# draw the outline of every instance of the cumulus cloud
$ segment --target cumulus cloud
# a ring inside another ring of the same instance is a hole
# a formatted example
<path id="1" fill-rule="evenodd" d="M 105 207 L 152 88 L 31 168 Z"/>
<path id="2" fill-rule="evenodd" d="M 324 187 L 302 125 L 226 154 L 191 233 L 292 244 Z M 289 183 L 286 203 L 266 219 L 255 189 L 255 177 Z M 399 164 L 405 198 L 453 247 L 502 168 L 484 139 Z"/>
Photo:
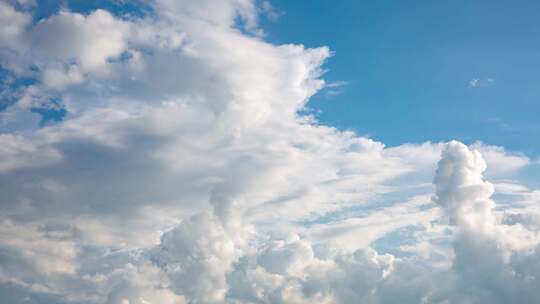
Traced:
<path id="1" fill-rule="evenodd" d="M 0 46 L 5 47 L 9 47 L 13 48 L 17 47 L 23 37 L 24 32 L 27 25 L 29 25 L 31 18 L 28 14 L 16 10 L 8 3 L 0 0 L 0 29 Z"/>
<path id="2" fill-rule="evenodd" d="M 439 163 L 435 178 L 436 192 L 435 202 L 443 208 L 451 224 L 456 226 L 468 228 L 474 230 L 491 230 L 495 220 L 492 213 L 495 204 L 490 198 L 494 191 L 493 187 L 490 183 L 484 182 L 482 174 L 486 169 L 486 164 L 483 158 L 479 152 L 475 150 L 471 151 L 463 144 L 456 142 L 452 142 L 447 145 L 443 152 L 442 159 Z"/>
<path id="3" fill-rule="evenodd" d="M 19 84 L 7 83 L 5 95 L 13 100 L 1 114 L 0 161 L 0 295 L 14 303 L 106 303 L 110 304 L 185 303 L 421 303 L 507 303 L 510 298 L 525 304 L 538 295 L 534 287 L 539 273 L 537 218 L 533 206 L 538 200 L 535 190 L 521 185 L 519 170 L 531 164 L 527 157 L 479 142 L 469 147 L 457 142 L 412 144 L 388 147 L 371 139 L 319 124 L 312 116 L 300 114 L 312 95 L 325 87 L 322 64 L 332 55 L 327 47 L 309 49 L 301 45 L 275 45 L 263 40 L 258 22 L 260 12 L 270 13 L 268 3 L 245 0 L 201 1 L 153 1 L 151 12 L 137 17 L 116 15 L 104 9 L 77 13 L 64 8 L 38 21 L 32 21 L 32 11 L 10 2 L 0 1 L 0 13 L 7 24 L 0 29 L 0 63 Z M 496 191 L 518 193 L 521 201 L 502 211 L 492 196 Z M 62 108 L 68 114 L 58 123 L 41 125 L 35 121 Z M 497 179 L 496 188 L 483 177 Z"/>
<path id="4" fill-rule="evenodd" d="M 78 66 L 72 66 L 67 68 L 61 67 L 51 67 L 46 69 L 43 73 L 43 82 L 45 86 L 52 88 L 56 88 L 60 89 L 64 87 L 69 85 L 81 83 L 83 80 L 83 76 L 79 70 Z"/>
<path id="5" fill-rule="evenodd" d="M 57 60 L 63 62 L 76 61 L 82 68 L 93 70 L 104 67 L 109 59 L 117 58 L 126 49 L 126 42 L 125 37 L 130 28 L 127 23 L 112 16 L 107 10 L 97 10 L 86 16 L 68 11 L 61 11 L 56 15 L 40 22 L 33 28 L 30 34 L 33 46 L 37 52 L 37 56 L 43 56 L 43 60 L 47 62 Z"/>

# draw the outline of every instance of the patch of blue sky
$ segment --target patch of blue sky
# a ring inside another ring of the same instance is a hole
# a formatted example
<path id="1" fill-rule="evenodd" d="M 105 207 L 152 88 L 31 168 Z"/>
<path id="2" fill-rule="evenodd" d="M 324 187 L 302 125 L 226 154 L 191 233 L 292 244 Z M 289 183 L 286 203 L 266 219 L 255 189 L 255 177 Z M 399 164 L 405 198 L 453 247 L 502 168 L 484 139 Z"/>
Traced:
<path id="1" fill-rule="evenodd" d="M 84 0 L 72 0 L 68 1 L 64 0 L 38 0 L 39 6 L 38 4 L 39 9 L 33 12 L 33 21 L 38 22 L 55 14 L 61 9 L 65 9 L 83 14 L 87 14 L 97 9 L 104 9 L 119 17 L 141 17 L 153 13 L 151 5 L 148 2 L 136 0 L 129 1 L 117 0 L 94 0 L 90 1 Z"/>
<path id="2" fill-rule="evenodd" d="M 15 103 L 16 103 L 21 93 L 21 89 L 34 84 L 38 81 L 36 79 L 30 76 L 18 77 L 11 71 L 4 68 L 0 65 L 0 112 L 5 111 L 9 107 Z"/>
<path id="3" fill-rule="evenodd" d="M 30 108 L 31 112 L 39 114 L 41 118 L 40 121 L 40 125 L 41 127 L 49 125 L 53 123 L 63 121 L 67 113 L 67 112 L 60 99 L 52 99 L 47 103 L 41 106 Z"/>
<path id="4" fill-rule="evenodd" d="M 0 112 L 6 111 L 10 107 L 14 105 L 22 96 L 23 90 L 29 86 L 36 84 L 38 80 L 30 75 L 18 76 L 15 73 L 0 66 Z M 56 98 L 52 98 L 41 105 L 31 108 L 30 111 L 40 115 L 40 126 L 42 127 L 57 122 L 61 121 L 66 117 L 67 112 L 60 99 Z"/>
<path id="5" fill-rule="evenodd" d="M 521 177 L 520 181 L 524 185 L 532 189 L 536 189 L 540 188 L 540 158 L 537 158 L 534 163 L 528 166 L 521 170 L 520 175 L 521 173 Z"/>

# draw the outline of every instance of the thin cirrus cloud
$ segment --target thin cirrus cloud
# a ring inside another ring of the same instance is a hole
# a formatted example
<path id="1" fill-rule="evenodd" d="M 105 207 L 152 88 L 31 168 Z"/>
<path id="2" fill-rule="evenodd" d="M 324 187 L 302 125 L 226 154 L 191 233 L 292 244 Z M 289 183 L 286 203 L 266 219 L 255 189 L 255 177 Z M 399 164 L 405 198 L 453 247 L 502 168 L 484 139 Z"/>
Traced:
<path id="1" fill-rule="evenodd" d="M 528 157 L 479 142 L 468 147 L 458 142 L 409 144 L 392 147 L 354 133 L 319 124 L 315 118 L 301 113 L 311 96 L 324 88 L 339 89 L 346 83 L 324 84 L 322 67 L 331 54 L 329 47 L 309 48 L 297 44 L 275 45 L 263 40 L 258 23 L 259 13 L 270 10 L 269 4 L 235 0 L 211 1 L 157 1 L 146 16 L 118 15 L 104 8 L 82 13 L 63 8 L 40 21 L 31 21 L 39 5 L 0 1 L 1 22 L 10 25 L 0 30 L 0 61 L 6 89 L 1 95 L 11 101 L 0 114 L 0 296 L 11 303 L 105 303 L 109 304 L 248 303 L 529 303 L 538 298 L 539 256 L 537 190 L 529 188 L 523 170 L 534 164 Z M 60 107 L 68 113 L 60 122 L 42 125 L 39 117 Z"/>

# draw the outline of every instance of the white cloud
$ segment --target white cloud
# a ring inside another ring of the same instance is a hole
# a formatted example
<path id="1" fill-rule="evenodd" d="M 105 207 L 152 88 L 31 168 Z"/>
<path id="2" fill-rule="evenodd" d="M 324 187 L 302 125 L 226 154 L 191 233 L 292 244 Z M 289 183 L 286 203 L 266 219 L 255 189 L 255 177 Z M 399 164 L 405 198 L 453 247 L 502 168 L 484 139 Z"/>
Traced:
<path id="1" fill-rule="evenodd" d="M 348 85 L 349 84 L 345 81 L 334 81 L 336 82 L 325 83 L 325 86 L 324 86 L 327 90 L 325 91 L 325 95 L 328 96 L 335 96 L 343 93 L 344 89 L 344 87 Z"/>
<path id="2" fill-rule="evenodd" d="M 495 204 L 490 198 L 494 191 L 493 185 L 483 181 L 482 173 L 486 170 L 486 164 L 480 153 L 475 150 L 471 151 L 464 145 L 458 142 L 450 142 L 443 151 L 442 159 L 439 163 L 434 182 L 436 186 L 436 195 L 435 202 L 443 208 L 451 224 L 477 231 L 478 230 L 488 231 L 493 229 L 495 219 L 491 211 L 494 208 Z"/>
<path id="3" fill-rule="evenodd" d="M 491 78 L 474 78 L 469 81 L 469 88 L 473 88 L 486 87 L 491 86 L 495 84 L 495 79 Z"/>
<path id="4" fill-rule="evenodd" d="M 4 1 L 0 1 L 0 46 L 6 47 L 17 48 L 19 43 L 20 43 L 25 30 L 26 26 L 28 26 L 31 20 L 31 16 L 25 13 L 17 11 L 10 5 Z"/>
<path id="5" fill-rule="evenodd" d="M 60 153 L 52 147 L 46 145 L 42 146 L 37 142 L 24 138 L 23 136 L 10 134 L 0 134 L 0 154 L 2 157 L 2 161 L 0 165 L 0 172 L 23 168 L 44 166 L 59 160 L 61 157 Z"/>
<path id="6" fill-rule="evenodd" d="M 45 86 L 53 88 L 60 89 L 69 85 L 81 83 L 83 80 L 83 76 L 79 70 L 78 66 L 71 66 L 66 69 L 62 67 L 52 68 L 54 67 L 47 68 L 43 73 L 43 82 Z"/>
<path id="7" fill-rule="evenodd" d="M 117 19 L 108 12 L 104 10 L 96 10 L 87 16 L 67 11 L 60 11 L 58 14 L 38 23 L 31 33 L 32 45 L 35 49 L 37 54 L 42 56 L 45 62 L 57 60 L 64 62 L 74 61 L 86 69 L 92 70 L 96 70 L 104 67 L 109 59 L 113 59 L 118 58 L 127 47 L 126 39 L 129 29 L 128 23 Z"/>
<path id="8" fill-rule="evenodd" d="M 17 21 L 10 37 L 17 37 L 19 44 L 2 44 L 1 58 L 16 75 L 31 75 L 38 82 L 18 90 L 15 103 L 2 114 L 10 115 L 0 139 L 0 294 L 29 303 L 328 303 L 406 303 L 498 303 L 513 297 L 524 303 L 538 295 L 533 287 L 539 272 L 534 207 L 535 191 L 521 186 L 517 172 L 530 164 L 529 158 L 481 143 L 470 148 L 456 142 L 412 144 L 390 147 L 376 141 L 316 123 L 312 117 L 298 115 L 311 96 L 324 87 L 322 66 L 331 53 L 327 47 L 310 49 L 300 45 L 274 45 L 253 34 L 259 33 L 256 2 L 244 0 L 216 1 L 164 1 L 154 3 L 154 15 L 122 19 L 102 9 L 84 15 L 64 10 L 32 25 L 29 16 L 0 1 L 6 15 Z M 39 128 L 32 119 L 24 119 L 34 106 L 47 105 L 51 99 L 59 100 L 70 113 L 63 122 Z M 487 166 L 486 176 L 496 178 L 502 192 L 519 193 L 523 214 L 517 208 L 500 211 L 491 196 L 494 187 L 482 177 Z M 376 252 L 378 242 L 402 233 L 399 253 Z M 510 174 L 515 180 L 505 188 L 503 183 Z M 434 173 L 436 198 L 432 203 Z"/>
<path id="9" fill-rule="evenodd" d="M 508 152 L 503 147 L 491 146 L 478 142 L 472 145 L 472 148 L 480 151 L 488 164 L 486 175 L 492 178 L 495 178 L 503 176 L 508 176 L 512 173 L 531 164 L 531 160 L 527 157 L 525 155 Z"/>

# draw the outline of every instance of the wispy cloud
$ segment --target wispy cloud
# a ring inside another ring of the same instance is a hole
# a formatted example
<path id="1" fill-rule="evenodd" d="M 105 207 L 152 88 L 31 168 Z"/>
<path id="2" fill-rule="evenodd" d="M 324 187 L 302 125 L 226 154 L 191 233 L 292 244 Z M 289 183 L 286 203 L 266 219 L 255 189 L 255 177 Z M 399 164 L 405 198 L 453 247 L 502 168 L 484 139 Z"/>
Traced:
<path id="1" fill-rule="evenodd" d="M 278 9 L 272 5 L 270 1 L 263 1 L 260 5 L 260 10 L 262 14 L 272 21 L 277 21 L 283 14 L 284 16 L 284 12 Z"/>
<path id="2" fill-rule="evenodd" d="M 468 83 L 468 87 L 470 88 L 474 88 L 487 87 L 491 86 L 495 84 L 495 79 L 491 78 L 472 78 Z"/>
<path id="3" fill-rule="evenodd" d="M 324 88 L 326 89 L 324 94 L 326 95 L 324 96 L 331 97 L 336 96 L 341 94 L 344 92 L 345 88 L 349 83 L 345 81 L 333 81 L 335 82 L 330 82 L 325 84 Z"/>

